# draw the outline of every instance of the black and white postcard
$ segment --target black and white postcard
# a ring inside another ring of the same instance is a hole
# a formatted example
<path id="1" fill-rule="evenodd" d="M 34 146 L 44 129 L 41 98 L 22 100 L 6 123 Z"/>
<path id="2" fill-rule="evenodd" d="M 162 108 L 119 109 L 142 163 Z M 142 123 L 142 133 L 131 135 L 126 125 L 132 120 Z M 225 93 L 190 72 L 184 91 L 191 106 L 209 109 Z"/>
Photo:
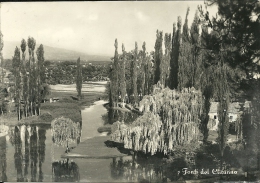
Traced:
<path id="1" fill-rule="evenodd" d="M 260 182 L 260 4 L 258 0 L 235 0 L 231 1 L 215 0 L 195 1 L 105 1 L 21 2 L 0 2 L 0 182 L 138 182 L 142 183 L 193 182 Z"/>

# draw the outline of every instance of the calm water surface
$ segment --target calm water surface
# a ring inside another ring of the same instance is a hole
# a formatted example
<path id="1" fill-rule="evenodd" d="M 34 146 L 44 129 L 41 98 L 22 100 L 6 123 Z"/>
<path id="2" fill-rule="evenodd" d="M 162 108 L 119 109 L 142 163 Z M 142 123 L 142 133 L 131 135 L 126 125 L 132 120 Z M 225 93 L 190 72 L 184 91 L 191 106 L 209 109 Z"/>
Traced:
<path id="1" fill-rule="evenodd" d="M 155 157 L 150 157 L 139 155 L 137 157 L 131 156 L 126 156 L 122 158 L 98 159 L 82 159 L 78 158 L 70 159 L 64 159 L 60 158 L 65 152 L 65 148 L 56 146 L 52 141 L 51 126 L 49 125 L 37 124 L 39 125 L 23 125 L 10 127 L 8 135 L 0 137 L 0 181 L 18 182 L 52 182 L 56 181 L 63 182 L 73 182 L 77 181 L 84 182 L 135 182 L 139 181 L 144 182 L 161 182 L 172 181 L 180 179 L 181 174 L 178 172 L 184 168 L 194 169 L 209 168 L 215 168 L 219 166 L 212 157 L 207 157 L 203 154 L 197 157 L 197 165 L 195 166 L 194 156 L 186 154 L 186 158 L 176 158 L 170 162 L 164 159 Z M 82 121 L 81 137 L 78 143 L 93 137 L 102 135 L 97 132 L 97 128 L 105 124 L 111 124 L 117 120 L 123 120 L 127 123 L 133 121 L 138 115 L 127 112 L 123 113 L 119 111 L 107 110 L 103 105 L 105 101 L 97 101 L 94 105 L 82 111 Z M 197 179 L 199 175 L 186 175 L 184 179 Z M 71 147 L 76 147 L 77 143 L 68 145 Z"/>
<path id="2" fill-rule="evenodd" d="M 131 157 L 104 159 L 69 159 L 69 160 L 60 158 L 65 152 L 65 148 L 57 146 L 52 142 L 51 125 L 36 124 L 38 125 L 21 125 L 10 127 L 9 130 L 8 135 L 0 138 L 0 180 L 4 181 L 15 182 L 17 181 L 22 182 L 38 182 L 67 181 L 65 182 L 74 181 L 92 182 L 117 181 L 121 182 L 129 180 L 129 178 L 123 176 L 122 172 L 118 171 L 118 162 L 127 161 L 131 160 Z M 82 132 L 80 142 L 96 136 L 100 136 L 101 134 L 97 132 L 97 128 L 107 123 L 109 123 L 105 116 L 109 116 L 107 109 L 103 105 L 105 101 L 98 101 L 92 106 L 82 111 Z M 76 147 L 77 143 L 71 143 L 69 147 Z"/>

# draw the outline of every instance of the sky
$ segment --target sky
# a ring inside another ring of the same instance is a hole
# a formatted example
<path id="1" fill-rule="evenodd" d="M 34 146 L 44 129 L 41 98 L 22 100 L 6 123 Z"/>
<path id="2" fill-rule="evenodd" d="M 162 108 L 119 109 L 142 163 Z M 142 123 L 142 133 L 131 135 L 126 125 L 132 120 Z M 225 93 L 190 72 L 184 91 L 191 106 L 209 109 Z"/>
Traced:
<path id="1" fill-rule="evenodd" d="M 177 21 L 177 17 L 181 15 L 183 24 L 184 22 L 187 9 L 190 6 L 190 12 L 188 17 L 189 21 L 189 25 L 192 23 L 195 13 L 199 4 L 203 5 L 204 1 L 145 1 L 137 2 L 139 1 L 103 2 L 105 1 L 93 2 L 7 2 L 1 3 L 1 29 L 4 41 L 16 41 L 20 42 L 23 38 L 27 40 L 29 36 L 35 38 L 37 43 L 54 47 L 62 48 L 93 54 L 113 56 L 115 51 L 114 44 L 116 37 L 119 44 L 119 54 L 121 51 L 121 46 L 123 42 L 127 51 L 134 49 L 136 40 L 138 44 L 140 50 L 144 41 L 146 42 L 146 47 L 149 52 L 153 50 L 155 42 L 157 29 L 166 33 L 172 33 L 173 23 Z"/>

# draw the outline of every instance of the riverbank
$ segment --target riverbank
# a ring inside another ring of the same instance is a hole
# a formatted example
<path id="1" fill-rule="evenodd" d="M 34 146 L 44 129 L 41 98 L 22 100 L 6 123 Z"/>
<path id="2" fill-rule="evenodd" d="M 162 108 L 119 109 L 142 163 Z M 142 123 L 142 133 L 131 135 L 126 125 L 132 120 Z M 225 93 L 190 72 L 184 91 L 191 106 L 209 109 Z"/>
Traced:
<path id="1" fill-rule="evenodd" d="M 50 102 L 42 103 L 41 106 L 41 115 L 39 116 L 33 116 L 26 118 L 22 119 L 18 122 L 17 113 L 15 112 L 7 113 L 7 114 L 0 116 L 0 124 L 8 125 L 9 126 L 13 126 L 19 124 L 39 124 L 43 123 L 46 124 L 50 124 L 53 119 L 63 116 L 64 117 L 69 118 L 75 122 L 80 122 L 82 121 L 81 114 L 81 110 L 88 106 L 92 105 L 93 103 L 101 98 L 102 98 L 103 93 L 85 93 L 84 92 L 82 100 L 78 100 L 76 96 L 78 94 L 74 92 L 68 92 L 52 91 L 51 93 L 51 97 L 59 98 L 59 101 L 51 103 Z"/>
<path id="2" fill-rule="evenodd" d="M 125 154 L 123 154 L 118 151 L 117 148 L 110 148 L 106 146 L 105 142 L 111 139 L 110 138 L 109 136 L 98 136 L 100 137 L 95 137 L 84 141 L 82 142 L 74 149 L 69 153 L 65 154 L 62 155 L 61 158 L 76 158 L 95 159 L 106 159 L 119 157 L 128 156 Z"/>

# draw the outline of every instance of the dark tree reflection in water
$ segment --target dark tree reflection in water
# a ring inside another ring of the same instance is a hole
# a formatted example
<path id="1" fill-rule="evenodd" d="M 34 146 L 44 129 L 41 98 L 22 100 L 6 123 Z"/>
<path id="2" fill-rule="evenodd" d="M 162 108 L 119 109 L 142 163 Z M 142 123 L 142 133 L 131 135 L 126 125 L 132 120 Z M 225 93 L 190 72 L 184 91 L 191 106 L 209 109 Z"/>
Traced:
<path id="1" fill-rule="evenodd" d="M 133 155 L 131 159 L 117 158 L 113 158 L 113 159 L 110 165 L 111 171 L 111 176 L 116 180 L 124 179 L 128 181 L 134 182 L 138 181 L 139 182 L 166 182 L 167 179 L 172 181 L 181 180 L 183 175 L 180 171 L 184 168 L 191 167 L 183 156 L 170 161 L 166 159 L 158 158 L 160 157 L 139 155 L 135 158 Z M 190 176 L 185 176 L 185 179 L 191 179 L 196 177 L 192 175 L 188 175 Z"/>
<path id="2" fill-rule="evenodd" d="M 52 172 L 53 180 L 51 181 L 58 182 L 76 182 L 80 180 L 79 168 L 77 164 L 74 162 L 73 161 L 69 162 L 69 159 L 65 159 L 67 160 L 53 162 L 52 165 Z"/>
<path id="3" fill-rule="evenodd" d="M 28 181 L 27 175 L 28 177 L 28 172 L 29 160 L 30 156 L 29 151 L 30 153 L 29 140 L 29 132 L 27 127 L 25 127 L 25 138 L 24 147 L 25 145 L 24 151 L 25 149 L 24 156 L 24 180 L 27 181 Z"/>
<path id="4" fill-rule="evenodd" d="M 42 129 L 40 129 L 38 130 L 39 138 L 39 144 L 38 148 L 39 160 L 39 173 L 38 182 L 42 182 L 43 181 L 43 177 L 42 164 L 44 163 L 45 159 L 45 146 L 46 134 L 46 130 Z"/>
<path id="5" fill-rule="evenodd" d="M 20 126 L 11 127 L 9 131 L 9 135 L 11 144 L 13 145 L 15 150 L 14 155 L 14 161 L 17 177 L 17 181 L 22 182 L 37 182 L 35 181 L 42 182 L 44 179 L 44 174 L 42 169 L 42 165 L 45 160 L 45 151 L 46 131 L 46 127 L 38 125 L 39 126 L 33 125 L 18 125 Z M 31 176 L 29 180 L 28 176 L 29 170 L 30 169 Z M 38 180 L 37 178 L 38 175 Z"/>
<path id="6" fill-rule="evenodd" d="M 37 181 L 36 177 L 37 171 L 38 155 L 37 149 L 38 145 L 38 139 L 37 135 L 36 126 L 32 126 L 34 127 L 31 127 L 31 131 L 30 144 L 30 158 L 31 164 L 30 162 L 31 172 L 31 182 L 33 182 Z"/>
<path id="7" fill-rule="evenodd" d="M 1 137 L 0 138 L 0 149 L 1 147 L 0 154 L 0 181 L 4 181 L 3 182 L 7 181 L 6 168 L 7 164 L 6 159 L 6 140 L 5 136 Z"/>
<path id="8" fill-rule="evenodd" d="M 14 159 L 15 166 L 17 173 L 17 180 L 18 182 L 22 182 L 23 181 L 22 168 L 22 154 L 21 150 L 22 146 L 21 140 L 19 127 L 17 126 L 15 126 L 14 131 L 14 144 L 15 148 Z"/>

